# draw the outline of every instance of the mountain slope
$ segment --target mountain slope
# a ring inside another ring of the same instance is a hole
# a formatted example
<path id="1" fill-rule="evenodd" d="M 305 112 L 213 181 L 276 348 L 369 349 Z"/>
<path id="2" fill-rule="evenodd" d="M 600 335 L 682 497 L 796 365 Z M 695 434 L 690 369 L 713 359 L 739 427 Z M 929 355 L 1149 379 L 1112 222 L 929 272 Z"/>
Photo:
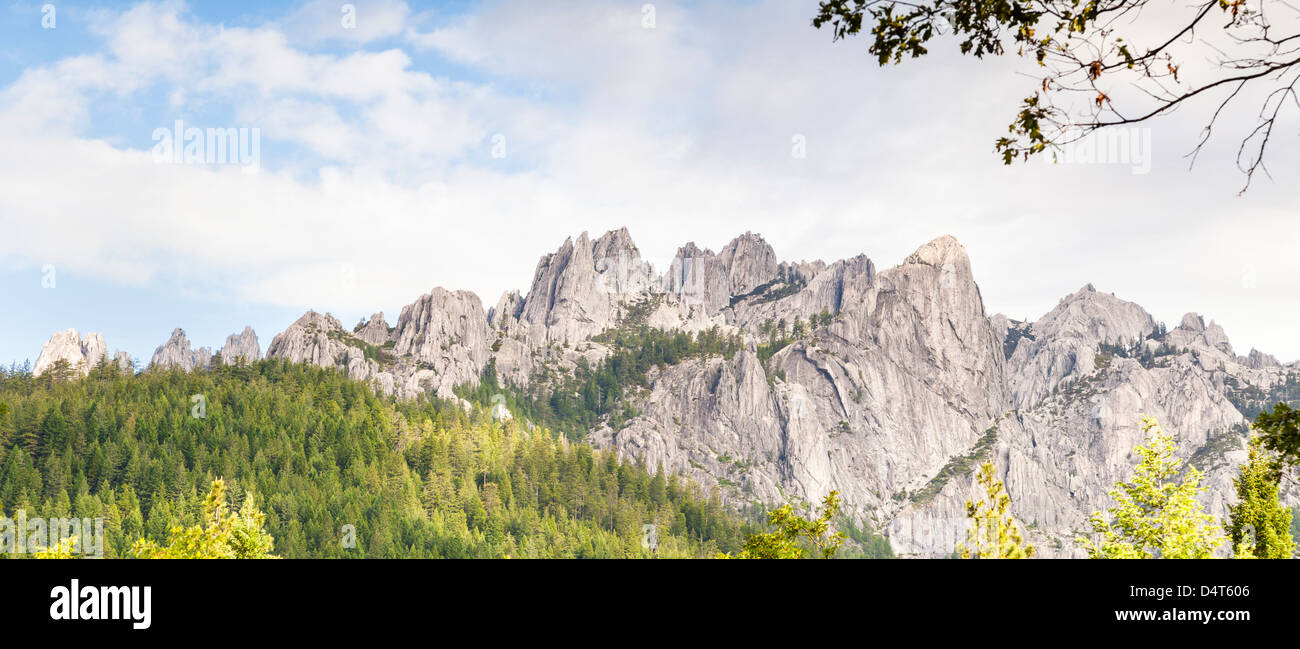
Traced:
<path id="1" fill-rule="evenodd" d="M 963 502 L 973 493 L 973 471 L 983 459 L 995 459 L 1019 517 L 1046 556 L 1078 554 L 1074 541 L 1092 511 L 1107 507 L 1107 490 L 1133 467 L 1141 414 L 1155 415 L 1180 440 L 1180 454 L 1206 470 L 1211 512 L 1223 514 L 1250 417 L 1277 400 L 1300 400 L 1300 368 L 1257 351 L 1236 356 L 1222 328 L 1191 313 L 1170 331 L 1139 306 L 1086 285 L 1033 323 L 987 314 L 965 250 L 950 236 L 928 242 L 897 266 L 880 270 L 865 255 L 833 262 L 782 262 L 762 236 L 746 232 L 715 253 L 686 242 L 661 276 L 643 259 L 625 228 L 592 239 L 584 233 L 540 259 L 528 293 L 507 292 L 488 310 L 474 294 L 435 288 L 404 309 L 394 328 L 379 314 L 348 331 L 331 315 L 309 312 L 272 341 L 267 357 L 340 369 L 384 394 L 407 398 L 428 394 L 512 411 L 525 428 L 539 422 L 664 471 L 719 489 L 733 507 L 818 500 L 833 488 L 844 494 L 844 508 L 857 522 L 885 532 L 900 554 L 946 557 L 967 529 Z"/>

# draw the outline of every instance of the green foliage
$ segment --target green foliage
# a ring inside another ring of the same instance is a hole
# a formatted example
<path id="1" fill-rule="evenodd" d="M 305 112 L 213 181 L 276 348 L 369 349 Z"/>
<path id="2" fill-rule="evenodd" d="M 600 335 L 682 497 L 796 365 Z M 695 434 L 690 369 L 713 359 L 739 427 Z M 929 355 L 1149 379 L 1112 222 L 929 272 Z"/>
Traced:
<path id="1" fill-rule="evenodd" d="M 1260 438 L 1254 438 L 1248 446 L 1248 463 L 1240 467 L 1240 474 L 1234 481 L 1238 498 L 1237 504 L 1228 506 L 1230 515 L 1225 525 L 1238 558 L 1286 559 L 1292 557 L 1295 545 L 1291 534 L 1292 510 L 1281 505 L 1279 500 L 1280 468 L 1274 457 L 1261 448 Z"/>
<path id="2" fill-rule="evenodd" d="M 830 523 L 839 513 L 840 501 L 838 491 L 832 491 L 824 498 L 821 514 L 815 519 L 809 520 L 795 514 L 792 505 L 786 504 L 769 513 L 769 524 L 777 529 L 772 532 L 749 535 L 740 552 L 734 556 L 721 552 L 717 558 L 762 559 L 802 559 L 809 555 L 809 546 L 826 559 L 832 559 L 846 537 L 843 532 L 830 533 Z"/>
<path id="3" fill-rule="evenodd" d="M 1224 539 L 1221 530 L 1203 510 L 1197 497 L 1207 489 L 1200 486 L 1201 473 L 1195 466 L 1189 466 L 1181 482 L 1174 483 L 1183 462 L 1173 456 L 1178 448 L 1172 437 L 1165 433 L 1152 417 L 1143 417 L 1142 426 L 1147 439 L 1135 449 L 1141 459 L 1130 482 L 1119 482 L 1108 494 L 1117 502 L 1105 515 L 1096 511 L 1090 519 L 1094 531 L 1102 536 L 1100 543 L 1084 538 L 1079 539 L 1092 558 L 1210 558 Z"/>
<path id="4" fill-rule="evenodd" d="M 845 534 L 846 542 L 836 554 L 836 558 L 863 559 L 881 559 L 894 558 L 893 550 L 887 538 L 865 526 L 860 526 L 847 517 L 841 517 L 837 524 L 838 528 Z"/>
<path id="5" fill-rule="evenodd" d="M 1062 46 L 1074 36 L 1094 29 L 1102 10 L 1098 0 L 930 0 L 926 2 L 896 2 L 888 0 L 823 0 L 812 23 L 815 28 L 830 26 L 834 40 L 855 36 L 866 28 L 873 38 L 869 51 L 881 66 L 901 63 L 904 58 L 917 58 L 929 53 L 928 45 L 937 35 L 956 38 L 961 54 L 982 58 L 987 55 L 1001 56 L 1010 48 L 1042 65 L 1048 56 L 1062 51 Z M 1012 136 L 996 139 L 995 149 L 1005 164 L 1040 153 L 1054 143 L 1043 126 L 1060 111 L 1050 108 L 1036 91 L 1025 99 L 1008 129 Z M 1131 67 L 1134 61 L 1122 42 L 1119 47 Z M 1098 100 L 1099 107 L 1106 97 L 1102 94 Z M 1123 8 L 1121 3 L 1107 11 Z M 1045 81 L 1042 91 L 1050 90 Z"/>
<path id="6" fill-rule="evenodd" d="M 956 550 L 963 559 L 973 558 L 1019 559 L 1034 557 L 1035 547 L 1024 543 L 1021 533 L 1009 510 L 1011 500 L 1004 488 L 1002 481 L 995 479 L 995 465 L 990 461 L 983 464 L 977 476 L 977 482 L 985 489 L 985 497 L 978 502 L 967 501 L 967 515 L 971 523 L 966 542 L 958 544 Z"/>
<path id="7" fill-rule="evenodd" d="M 1271 411 L 1261 412 L 1255 421 L 1254 427 L 1259 432 L 1262 448 L 1277 454 L 1277 460 L 1284 466 L 1293 468 L 1300 463 L 1300 410 L 1293 409 L 1285 403 L 1277 403 Z"/>
<path id="8" fill-rule="evenodd" d="M 869 51 L 876 56 L 878 64 L 900 63 L 904 57 L 917 58 L 928 53 L 927 42 L 946 31 L 939 28 L 940 21 L 948 24 L 948 32 L 959 37 L 960 52 L 982 58 L 986 55 L 1002 55 L 1009 43 L 1031 49 L 1040 61 L 1053 42 L 1052 37 L 1035 38 L 1035 30 L 1045 10 L 1033 2 L 1021 0 L 932 0 L 928 3 L 869 2 L 865 0 L 824 0 L 812 24 L 817 28 L 830 24 L 836 40 L 857 34 L 862 30 L 865 16 L 870 18 L 870 32 L 874 39 Z M 1087 2 L 1077 11 L 1072 11 L 1069 4 L 1056 16 L 1059 20 L 1054 32 L 1082 31 L 1098 15 L 1096 2 Z"/>
<path id="9" fill-rule="evenodd" d="M 791 271 L 789 267 L 783 265 L 779 269 L 776 277 L 750 290 L 749 292 L 731 297 L 729 303 L 733 307 L 742 302 L 749 302 L 754 305 L 774 302 L 797 293 L 807 285 L 807 279 Z"/>
<path id="10" fill-rule="evenodd" d="M 1160 365 L 1162 358 L 1182 353 L 1184 350 L 1174 347 L 1166 342 L 1161 342 L 1154 351 L 1148 349 L 1142 341 L 1135 341 L 1128 346 L 1116 344 L 1100 343 L 1098 358 L 1105 358 L 1104 364 L 1108 366 L 1112 357 L 1131 358 L 1137 360 L 1145 369 L 1151 369 Z M 1097 364 L 1101 370 L 1103 362 L 1099 360 Z"/>
<path id="11" fill-rule="evenodd" d="M 70 536 L 58 542 L 52 546 L 38 550 L 31 555 L 35 559 L 69 559 L 78 558 L 74 551 L 79 542 L 79 536 Z"/>
<path id="12" fill-rule="evenodd" d="M 910 499 L 914 505 L 923 505 L 931 501 L 953 477 L 962 476 L 968 476 L 976 463 L 987 459 L 991 454 L 997 439 L 997 429 L 996 426 L 989 428 L 969 451 L 962 455 L 951 458 L 924 487 L 915 492 Z"/>
<path id="13" fill-rule="evenodd" d="M 330 330 L 327 335 L 331 339 L 361 350 L 366 359 L 378 363 L 381 367 L 391 365 L 396 358 L 392 352 L 395 344 L 392 340 L 386 342 L 381 346 L 374 345 L 352 334 L 339 330 Z"/>
<path id="14" fill-rule="evenodd" d="M 10 512 L 22 507 L 35 516 L 105 517 L 105 556 L 128 557 L 137 539 L 169 547 L 173 528 L 208 530 L 212 480 L 224 478 L 225 508 L 245 507 L 227 516 L 231 552 L 256 553 L 270 550 L 261 528 L 274 539 L 274 553 L 284 557 L 649 557 L 641 542 L 642 524 L 659 526 L 658 557 L 705 557 L 739 548 L 749 526 L 694 484 L 618 461 L 616 454 L 554 438 L 543 429 L 530 431 L 517 421 L 500 425 L 484 410 L 467 413 L 450 401 L 428 398 L 398 402 L 376 396 L 368 386 L 337 371 L 273 360 L 190 372 L 148 372 L 136 375 L 99 368 L 83 379 L 53 382 L 24 370 L 0 371 L 0 399 L 10 410 L 0 423 L 0 501 Z M 206 417 L 192 417 L 192 395 L 206 396 Z M 188 537 L 191 547 L 210 548 L 201 535 Z"/>
<path id="15" fill-rule="evenodd" d="M 696 333 L 674 332 L 639 325 L 610 330 L 594 337 L 594 341 L 609 345 L 612 352 L 594 368 L 581 360 L 572 374 L 541 374 L 533 380 L 528 392 L 502 384 L 491 361 L 477 386 L 461 386 L 456 389 L 457 395 L 473 403 L 487 407 L 499 393 L 512 411 L 537 424 L 565 433 L 572 439 L 581 439 L 591 429 L 602 423 L 607 423 L 616 430 L 637 414 L 628 398 L 630 389 L 649 388 L 648 372 L 653 368 L 664 368 L 690 359 L 712 356 L 731 357 L 744 346 L 739 334 L 725 335 L 716 327 Z"/>
<path id="16" fill-rule="evenodd" d="M 209 493 L 204 499 L 200 518 L 201 524 L 188 527 L 175 526 L 171 529 L 169 542 L 165 547 L 149 539 L 140 539 L 133 544 L 131 554 L 137 558 L 148 559 L 258 559 L 279 558 L 271 554 L 274 539 L 262 528 L 266 516 L 254 505 L 252 493 L 246 493 L 244 505 L 238 513 L 227 513 L 225 480 L 217 479 L 212 482 Z"/>

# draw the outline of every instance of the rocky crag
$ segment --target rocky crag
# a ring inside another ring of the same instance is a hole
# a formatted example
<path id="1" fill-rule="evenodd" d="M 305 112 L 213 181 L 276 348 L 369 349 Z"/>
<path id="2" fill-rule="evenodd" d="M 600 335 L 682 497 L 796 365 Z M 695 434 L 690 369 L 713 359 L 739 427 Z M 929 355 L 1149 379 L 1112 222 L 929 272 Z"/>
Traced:
<path id="1" fill-rule="evenodd" d="M 614 351 L 607 332 L 632 326 L 691 332 L 713 330 L 745 341 L 734 354 L 696 357 L 649 371 L 648 386 L 627 394 L 633 417 L 603 420 L 586 433 L 592 443 L 716 488 L 732 504 L 816 501 L 832 489 L 842 492 L 847 513 L 887 535 L 896 552 L 906 556 L 947 556 L 965 533 L 964 501 L 975 494 L 973 473 L 982 460 L 994 459 L 1013 501 L 1013 510 L 1045 557 L 1079 555 L 1075 537 L 1087 529 L 1087 514 L 1108 506 L 1107 490 L 1133 470 L 1142 414 L 1155 415 L 1179 440 L 1182 457 L 1205 471 L 1210 512 L 1224 516 L 1251 417 L 1277 400 L 1300 401 L 1300 363 L 1284 364 L 1257 350 L 1237 356 L 1221 326 L 1190 313 L 1170 331 L 1139 306 L 1086 285 L 1032 323 L 987 313 L 964 248 L 950 236 L 927 243 L 898 265 L 880 271 L 865 255 L 834 262 L 782 262 L 762 236 L 746 232 L 716 253 L 687 242 L 661 275 L 643 259 L 625 228 L 592 240 L 585 233 L 540 259 L 528 293 L 508 292 L 487 310 L 475 294 L 435 288 L 404 308 L 393 326 L 379 312 L 348 330 L 333 315 L 309 312 L 272 339 L 266 356 L 339 369 L 387 394 L 408 398 L 425 392 L 455 399 L 455 387 L 476 384 L 489 366 L 512 388 L 546 391 L 560 378 L 599 364 Z M 78 368 L 103 354 L 103 337 L 81 340 L 74 331 L 56 334 L 41 353 L 40 370 L 59 358 Z M 195 351 L 179 328 L 155 354 L 152 365 L 193 369 L 213 362 L 210 350 Z M 258 356 L 256 336 L 247 328 L 216 355 L 223 362 Z M 512 416 L 497 402 L 494 417 Z"/>

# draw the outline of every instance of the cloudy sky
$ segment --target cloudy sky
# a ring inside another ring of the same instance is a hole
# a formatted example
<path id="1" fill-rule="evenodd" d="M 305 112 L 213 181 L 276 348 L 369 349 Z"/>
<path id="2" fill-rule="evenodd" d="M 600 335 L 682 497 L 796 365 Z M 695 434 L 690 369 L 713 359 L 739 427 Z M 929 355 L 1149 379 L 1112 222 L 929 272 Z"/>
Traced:
<path id="1" fill-rule="evenodd" d="M 505 290 L 526 290 L 539 257 L 572 235 L 627 226 L 645 256 L 661 270 L 687 240 L 716 250 L 741 231 L 761 232 L 784 259 L 837 259 L 863 252 L 886 268 L 936 236 L 954 234 L 968 250 L 989 311 L 1034 320 L 1085 283 L 1139 303 L 1172 326 L 1189 310 L 1222 323 L 1240 354 L 1254 346 L 1288 360 L 1300 358 L 1299 154 L 1292 119 L 1269 157 L 1273 181 L 1261 178 L 1244 197 L 1232 158 L 1237 140 L 1219 137 L 1190 171 L 1186 158 L 1210 105 L 1201 103 L 1150 125 L 1149 172 L 1132 164 L 1001 164 L 991 148 L 1036 82 L 1016 60 L 965 60 L 944 42 L 928 58 L 879 69 L 860 40 L 836 43 L 810 26 L 815 0 L 681 2 L 623 1 L 355 2 L 56 3 L 18 2 L 0 9 L 0 282 L 0 362 L 32 360 L 54 330 L 97 331 L 144 362 L 176 326 L 198 345 L 219 346 L 227 335 L 251 323 L 266 344 L 306 309 L 331 311 L 348 325 L 380 309 L 394 321 L 401 307 L 435 286 L 474 290 L 488 306 Z M 246 157 L 209 155 L 189 163 L 160 151 L 179 120 L 185 129 L 247 129 Z"/>

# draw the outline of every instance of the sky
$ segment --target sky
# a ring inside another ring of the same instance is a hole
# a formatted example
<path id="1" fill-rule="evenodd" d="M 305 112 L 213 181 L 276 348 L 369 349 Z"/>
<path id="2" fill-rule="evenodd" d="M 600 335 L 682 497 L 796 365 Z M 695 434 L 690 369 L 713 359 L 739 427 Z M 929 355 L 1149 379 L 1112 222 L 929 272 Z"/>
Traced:
<path id="1" fill-rule="evenodd" d="M 971 60 L 941 40 L 924 59 L 879 68 L 862 38 L 838 42 L 810 26 L 816 0 L 398 2 L 15 2 L 0 10 L 0 363 L 33 361 L 54 331 L 102 332 L 108 344 L 145 362 L 177 326 L 198 346 L 220 347 L 227 335 L 253 325 L 263 346 L 308 309 L 332 312 L 347 326 L 380 310 L 394 323 L 402 307 L 436 286 L 475 291 L 488 308 L 507 290 L 527 291 L 539 258 L 572 236 L 627 226 L 645 258 L 664 271 L 678 247 L 689 241 L 716 251 L 741 232 L 761 232 L 783 260 L 835 260 L 863 253 L 887 269 L 933 238 L 952 234 L 966 247 L 988 312 L 1035 320 L 1085 283 L 1135 302 L 1172 327 L 1189 311 L 1221 324 L 1241 355 L 1254 347 L 1287 361 L 1300 359 L 1300 197 L 1295 115 L 1282 125 L 1268 160 L 1270 174 L 1242 195 L 1232 132 L 1214 138 L 1192 168 L 1187 158 L 1213 105 L 1202 102 L 1144 127 L 1146 161 L 1001 164 L 992 147 L 1037 81 L 1016 57 Z M 226 151 L 167 146 L 177 125 L 236 136 Z"/>

